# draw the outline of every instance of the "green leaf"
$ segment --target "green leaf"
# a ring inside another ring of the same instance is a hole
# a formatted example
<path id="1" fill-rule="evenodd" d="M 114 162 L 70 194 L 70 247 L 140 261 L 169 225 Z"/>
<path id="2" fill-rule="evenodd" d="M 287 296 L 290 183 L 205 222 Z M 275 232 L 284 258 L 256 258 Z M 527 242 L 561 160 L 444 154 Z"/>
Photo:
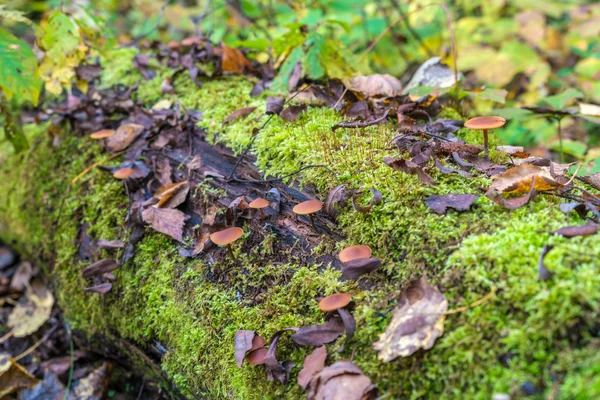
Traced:
<path id="1" fill-rule="evenodd" d="M 56 61 L 64 59 L 66 55 L 77 49 L 81 42 L 81 38 L 79 34 L 79 29 L 75 21 L 65 14 L 57 10 L 50 15 L 45 30 L 45 34 L 40 40 L 41 47 L 46 50 L 46 56 Z"/>
<path id="2" fill-rule="evenodd" d="M 35 55 L 28 45 L 5 30 L 0 28 L 0 87 L 9 101 L 15 94 L 37 106 L 42 83 L 39 77 Z"/>
<path id="3" fill-rule="evenodd" d="M 323 78 L 325 76 L 326 72 L 322 59 L 326 42 L 325 37 L 320 34 L 312 31 L 307 37 L 305 44 L 308 47 L 305 60 L 304 61 L 303 66 L 307 76 L 311 79 L 316 80 Z"/>
<path id="4" fill-rule="evenodd" d="M 556 110 L 562 110 L 568 105 L 578 98 L 583 97 L 583 95 L 580 91 L 570 88 L 556 95 L 547 97 L 539 101 L 539 103 L 548 105 L 552 107 Z"/>
<path id="5" fill-rule="evenodd" d="M 508 93 L 505 89 L 495 89 L 487 88 L 482 91 L 474 92 L 476 91 L 468 92 L 469 95 L 476 99 L 485 100 L 490 100 L 499 103 L 504 104 Z"/>
<path id="6" fill-rule="evenodd" d="M 520 108 L 505 108 L 503 109 L 497 109 L 492 112 L 493 116 L 494 115 L 500 116 L 506 119 L 515 120 L 523 120 L 533 118 L 537 116 L 534 113 L 528 110 Z"/>
<path id="7" fill-rule="evenodd" d="M 292 51 L 281 66 L 279 72 L 273 81 L 271 85 L 271 89 L 276 92 L 282 92 L 287 93 L 288 89 L 288 81 L 291 74 L 294 68 L 297 63 L 302 61 L 305 55 L 302 46 L 298 46 L 292 50 Z"/>
<path id="8" fill-rule="evenodd" d="M 25 12 L 14 10 L 10 10 L 6 9 L 6 5 L 0 5 L 0 18 L 15 22 L 19 22 L 24 23 L 28 25 L 32 25 L 32 21 L 25 16 Z"/>

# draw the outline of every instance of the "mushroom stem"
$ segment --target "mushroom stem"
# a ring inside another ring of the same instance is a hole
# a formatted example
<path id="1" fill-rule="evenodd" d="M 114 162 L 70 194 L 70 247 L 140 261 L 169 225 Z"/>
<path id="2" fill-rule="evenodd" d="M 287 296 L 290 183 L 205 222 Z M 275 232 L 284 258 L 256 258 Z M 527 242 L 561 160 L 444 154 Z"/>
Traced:
<path id="1" fill-rule="evenodd" d="M 313 228 L 317 231 L 318 231 L 318 229 L 315 224 L 314 221 L 314 219 L 312 214 L 309 214 L 310 221 Z"/>
<path id="2" fill-rule="evenodd" d="M 259 219 L 261 219 L 261 221 L 264 217 L 264 215 L 262 209 L 259 208 Z"/>
<path id="3" fill-rule="evenodd" d="M 488 138 L 488 129 L 484 129 L 483 131 L 484 139 L 484 155 L 486 159 L 489 158 Z"/>
<path id="4" fill-rule="evenodd" d="M 229 244 L 226 246 L 229 254 L 232 259 L 236 264 L 237 262 L 237 260 L 234 254 L 230 244 Z"/>

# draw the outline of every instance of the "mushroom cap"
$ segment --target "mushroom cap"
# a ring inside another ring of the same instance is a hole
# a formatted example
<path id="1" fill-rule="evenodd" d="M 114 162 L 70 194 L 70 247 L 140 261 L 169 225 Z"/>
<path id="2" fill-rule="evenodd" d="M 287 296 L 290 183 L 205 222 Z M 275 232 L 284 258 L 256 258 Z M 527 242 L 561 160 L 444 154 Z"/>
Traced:
<path id="1" fill-rule="evenodd" d="M 464 123 L 464 126 L 470 129 L 476 130 L 480 130 L 493 129 L 501 127 L 505 125 L 506 121 L 504 118 L 497 116 L 480 116 L 482 117 L 477 117 L 470 119 Z"/>
<path id="2" fill-rule="evenodd" d="M 372 250 L 368 246 L 362 245 L 354 245 L 346 248 L 339 252 L 338 256 L 341 262 L 343 263 L 357 259 L 370 258 L 372 254 Z"/>
<path id="3" fill-rule="evenodd" d="M 236 227 L 231 227 L 233 228 L 228 228 L 221 231 L 216 232 L 210 235 L 211 241 L 216 244 L 221 246 L 230 244 L 238 239 L 243 235 L 244 231 L 240 228 Z"/>
<path id="4" fill-rule="evenodd" d="M 114 135 L 115 134 L 115 130 L 109 129 L 103 129 L 98 131 L 91 134 L 89 138 L 96 139 L 105 139 Z"/>
<path id="5" fill-rule="evenodd" d="M 265 358 L 269 350 L 263 347 L 256 350 L 252 351 L 246 355 L 245 360 L 250 364 L 256 365 L 260 365 L 265 363 Z"/>
<path id="6" fill-rule="evenodd" d="M 121 168 L 117 170 L 113 173 L 113 177 L 117 179 L 126 179 L 133 175 L 135 171 L 131 168 L 126 167 L 128 168 Z"/>
<path id="7" fill-rule="evenodd" d="M 312 214 L 317 212 L 322 209 L 323 205 L 322 201 L 316 200 L 309 200 L 298 204 L 293 208 L 293 212 L 297 214 L 304 215 Z"/>
<path id="8" fill-rule="evenodd" d="M 251 208 L 261 209 L 266 207 L 270 205 L 269 201 L 263 198 L 258 198 L 250 202 L 248 206 Z"/>
<path id="9" fill-rule="evenodd" d="M 348 305 L 352 299 L 351 295 L 344 293 L 338 293 L 326 297 L 322 299 L 319 303 L 319 308 L 323 311 L 327 312 L 336 310 L 337 309 L 342 308 Z"/>

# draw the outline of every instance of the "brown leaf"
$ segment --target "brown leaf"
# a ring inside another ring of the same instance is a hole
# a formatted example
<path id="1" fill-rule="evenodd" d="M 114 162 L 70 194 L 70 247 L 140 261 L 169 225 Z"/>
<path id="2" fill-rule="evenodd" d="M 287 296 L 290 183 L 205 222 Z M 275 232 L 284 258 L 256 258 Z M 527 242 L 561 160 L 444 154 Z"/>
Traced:
<path id="1" fill-rule="evenodd" d="M 235 335 L 234 342 L 234 352 L 236 363 L 238 367 L 242 367 L 246 353 L 252 349 L 252 341 L 255 336 L 255 332 L 250 330 L 238 330 Z"/>
<path id="2" fill-rule="evenodd" d="M 598 231 L 598 225 L 594 223 L 587 223 L 587 224 L 576 226 L 569 226 L 561 228 L 552 232 L 554 234 L 560 235 L 564 237 L 569 238 L 579 236 L 588 236 L 596 234 Z"/>
<path id="3" fill-rule="evenodd" d="M 411 283 L 410 287 L 402 291 L 397 306 L 392 312 L 392 318 L 384 333 L 380 335 L 379 341 L 373 344 L 374 349 L 379 352 L 378 357 L 386 363 L 400 356 L 407 357 L 421 348 L 426 350 L 432 347 L 436 339 L 443 334 L 445 317 L 444 313 L 448 308 L 448 303 L 445 297 L 439 290 L 428 283 L 425 277 Z"/>
<path id="4" fill-rule="evenodd" d="M 554 246 L 552 245 L 545 245 L 540 255 L 538 262 L 538 276 L 541 281 L 545 281 L 550 279 L 551 278 L 553 274 L 545 265 L 544 260 L 547 254 L 552 250 Z"/>
<path id="5" fill-rule="evenodd" d="M 206 211 L 205 217 L 203 219 L 202 223 L 205 225 L 212 226 L 214 225 L 217 212 L 217 207 L 213 205 L 211 205 Z"/>
<path id="6" fill-rule="evenodd" d="M 230 47 L 222 43 L 221 47 L 222 53 L 222 68 L 223 72 L 228 72 L 238 74 L 242 74 L 246 70 L 252 70 L 252 66 L 250 62 L 242 52 L 238 49 Z"/>
<path id="7" fill-rule="evenodd" d="M 293 361 L 287 361 L 279 362 L 276 358 L 276 353 L 278 341 L 283 332 L 296 330 L 293 328 L 288 328 L 276 332 L 271 339 L 268 352 L 264 358 L 268 381 L 279 380 L 282 385 L 286 385 L 288 381 L 290 372 L 294 365 Z"/>
<path id="8" fill-rule="evenodd" d="M 488 189 L 488 193 L 495 195 L 502 193 L 507 194 L 523 194 L 530 192 L 531 180 L 534 179 L 534 189 L 539 192 L 555 189 L 562 185 L 556 181 L 549 172 L 540 167 L 529 164 L 523 164 L 512 168 L 503 173 L 492 177 L 492 183 Z"/>
<path id="9" fill-rule="evenodd" d="M 125 247 L 125 243 L 119 240 L 115 240 L 107 241 L 109 240 L 100 239 L 97 243 L 98 247 L 102 249 L 117 249 Z"/>
<path id="10" fill-rule="evenodd" d="M 304 390 L 308 386 L 313 376 L 324 368 L 327 355 L 327 352 L 325 346 L 320 346 L 315 349 L 312 353 L 305 358 L 304 363 L 302 370 L 298 373 L 298 383 Z"/>
<path id="11" fill-rule="evenodd" d="M 151 206 L 142 211 L 142 219 L 147 223 L 151 225 L 154 230 L 166 234 L 183 243 L 183 229 L 186 218 L 185 214 L 177 209 L 159 208 Z"/>
<path id="12" fill-rule="evenodd" d="M 107 362 L 103 362 L 101 366 L 97 368 L 85 377 L 74 383 L 70 393 L 72 397 L 76 399 L 97 400 L 103 400 L 107 392 L 112 370 L 112 365 Z"/>
<path id="13" fill-rule="evenodd" d="M 445 174 L 451 174 L 453 173 L 458 174 L 466 178 L 471 179 L 472 179 L 472 175 L 465 171 L 451 168 L 443 166 L 436 158 L 435 160 L 435 164 L 438 169 L 441 172 Z"/>
<path id="14" fill-rule="evenodd" d="M 323 208 L 323 212 L 328 215 L 332 217 L 336 216 L 338 211 L 338 207 L 348 200 L 351 194 L 346 188 L 347 187 L 343 184 L 335 187 L 329 191 L 325 199 Z"/>
<path id="15" fill-rule="evenodd" d="M 223 122 L 222 125 L 225 125 L 241 117 L 248 115 L 253 112 L 256 108 L 257 107 L 247 107 L 235 111 L 228 116 Z"/>
<path id="16" fill-rule="evenodd" d="M 280 113 L 279 116 L 283 119 L 290 122 L 294 122 L 307 108 L 307 106 L 305 105 L 291 105 L 293 106 L 289 106 Z"/>
<path id="17" fill-rule="evenodd" d="M 445 215 L 448 208 L 451 208 L 458 211 L 468 211 L 475 200 L 476 200 L 480 197 L 476 195 L 464 194 L 450 194 L 446 195 L 433 195 L 424 201 L 431 210 L 440 215 Z"/>
<path id="18" fill-rule="evenodd" d="M 369 189 L 373 195 L 368 205 L 363 207 L 357 204 L 356 203 L 357 192 L 352 197 L 352 203 L 354 210 L 362 213 L 366 213 L 370 211 L 374 205 L 379 205 L 382 201 L 382 193 L 374 188 Z"/>
<path id="19" fill-rule="evenodd" d="M 185 201 L 189 192 L 190 187 L 187 180 L 178 183 L 174 183 L 163 186 L 159 188 L 156 192 L 153 197 L 159 200 L 156 206 L 159 208 L 175 208 L 181 204 Z"/>
<path id="20" fill-rule="evenodd" d="M 7 398 L 9 394 L 14 393 L 23 388 L 33 388 L 38 382 L 27 370 L 10 357 L 10 354 L 6 353 L 0 353 L 0 398 Z"/>
<path id="21" fill-rule="evenodd" d="M 530 183 L 530 187 L 529 191 L 526 195 L 518 197 L 504 198 L 502 194 L 493 195 L 489 189 L 487 193 L 486 191 L 486 196 L 498 204 L 508 209 L 513 210 L 522 207 L 538 195 L 535 189 L 535 179 L 536 178 L 532 177 Z"/>
<path id="22" fill-rule="evenodd" d="M 113 153 L 121 151 L 128 147 L 137 137 L 144 129 L 144 126 L 138 124 L 128 123 L 129 124 L 124 124 L 119 127 L 114 135 L 110 137 L 106 140 L 106 145 L 109 151 L 113 152 Z"/>
<path id="23" fill-rule="evenodd" d="M 111 259 L 105 259 L 96 262 L 84 268 L 82 272 L 82 277 L 87 278 L 94 276 L 99 275 L 116 270 L 120 266 L 118 266 L 117 262 Z"/>
<path id="24" fill-rule="evenodd" d="M 326 321 L 325 324 L 319 325 L 311 325 L 302 327 L 290 338 L 297 344 L 304 346 L 322 346 L 323 344 L 332 342 L 342 335 L 345 330 L 343 322 L 341 318 L 333 317 Z"/>
<path id="25" fill-rule="evenodd" d="M 7 325 L 12 328 L 14 338 L 23 337 L 35 332 L 50 318 L 51 313 L 54 302 L 54 298 L 51 292 L 45 286 L 40 279 L 36 278 L 31 283 L 26 292 L 25 300 L 18 303 L 13 309 L 11 313 L 8 317 Z"/>
<path id="26" fill-rule="evenodd" d="M 101 284 L 85 288 L 84 291 L 87 292 L 102 294 L 105 294 L 111 291 L 112 287 L 112 283 L 103 283 Z"/>
<path id="27" fill-rule="evenodd" d="M 419 177 L 420 182 L 426 185 L 435 185 L 435 182 L 432 177 L 425 173 L 421 167 L 417 164 L 409 160 L 402 159 L 400 158 L 384 157 L 383 160 L 387 165 L 394 169 L 406 173 L 411 174 L 415 174 Z"/>
<path id="28" fill-rule="evenodd" d="M 350 311 L 344 308 L 340 308 L 335 311 L 340 317 L 343 323 L 346 335 L 345 344 L 352 338 L 356 330 L 356 322 Z"/>
<path id="29" fill-rule="evenodd" d="M 343 279 L 356 279 L 362 275 L 369 273 L 375 270 L 381 266 L 381 260 L 377 258 L 364 258 L 353 260 L 343 263 L 342 274 Z"/>
<path id="30" fill-rule="evenodd" d="M 155 175 L 156 179 L 160 182 L 160 184 L 164 186 L 172 183 L 171 176 L 172 172 L 171 166 L 169 160 L 165 157 L 158 157 L 156 160 Z"/>
<path id="31" fill-rule="evenodd" d="M 266 109 L 266 114 L 269 115 L 275 114 L 277 115 L 281 113 L 283 109 L 283 107 L 285 103 L 285 99 L 280 97 L 274 97 L 270 96 L 267 98 Z"/>
<path id="32" fill-rule="evenodd" d="M 375 75 L 361 76 L 357 76 L 349 80 L 348 89 L 352 91 L 361 93 L 368 97 L 394 97 L 402 94 L 402 83 L 396 78 L 387 74 L 373 74 Z"/>
<path id="33" fill-rule="evenodd" d="M 26 261 L 22 261 L 18 266 L 11 280 L 10 284 L 10 288 L 16 291 L 24 291 L 29 283 L 34 272 L 33 266 L 30 262 Z"/>
<path id="34" fill-rule="evenodd" d="M 64 400 L 66 388 L 58 378 L 56 373 L 50 372 L 46 372 L 44 375 L 44 379 L 31 389 L 25 389 L 21 390 L 19 400 Z M 68 359 L 67 370 L 70 368 L 70 357 L 65 357 Z"/>
<path id="35" fill-rule="evenodd" d="M 377 394 L 377 390 L 368 377 L 363 374 L 359 367 L 348 361 L 339 361 L 325 368 L 316 374 L 310 382 L 307 397 L 308 400 L 374 400 Z"/>
<path id="36" fill-rule="evenodd" d="M 204 232 L 200 234 L 200 236 L 194 246 L 194 248 L 192 252 L 192 256 L 196 256 L 201 253 L 204 249 L 206 245 L 207 242 L 209 241 L 210 235 L 208 232 Z"/>

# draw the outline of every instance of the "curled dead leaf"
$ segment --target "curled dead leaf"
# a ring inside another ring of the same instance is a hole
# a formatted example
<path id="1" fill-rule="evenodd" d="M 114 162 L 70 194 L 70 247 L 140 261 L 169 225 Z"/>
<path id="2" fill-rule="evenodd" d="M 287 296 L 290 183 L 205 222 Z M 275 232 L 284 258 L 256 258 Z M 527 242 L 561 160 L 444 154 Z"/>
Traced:
<path id="1" fill-rule="evenodd" d="M 381 203 L 382 201 L 382 193 L 374 188 L 369 189 L 373 195 L 367 206 L 361 206 L 356 203 L 357 193 L 352 196 L 352 203 L 354 210 L 362 213 L 366 213 L 370 211 L 372 207 Z"/>
<path id="2" fill-rule="evenodd" d="M 448 208 L 451 208 L 458 211 L 468 211 L 474 202 L 480 196 L 467 194 L 449 194 L 447 195 L 433 195 L 426 199 L 425 201 L 428 207 L 437 214 L 441 215 L 445 215 Z"/>
<path id="3" fill-rule="evenodd" d="M 444 328 L 445 313 L 448 308 L 448 303 L 445 297 L 438 289 L 427 282 L 426 277 L 412 282 L 410 286 L 401 293 L 397 306 L 392 312 L 392 317 L 385 332 L 381 334 L 379 340 L 373 344 L 374 349 L 379 352 L 378 359 L 388 362 L 400 356 L 407 357 L 421 348 L 426 350 L 431 348 L 437 338 L 443 334 Z"/>
<path id="4" fill-rule="evenodd" d="M 250 330 L 238 330 L 235 335 L 234 344 L 234 352 L 236 363 L 238 367 L 242 366 L 246 353 L 252 349 L 252 342 L 255 336 L 255 332 Z"/>
<path id="5" fill-rule="evenodd" d="M 383 160 L 387 165 L 396 170 L 409 174 L 413 174 L 417 175 L 421 183 L 428 185 L 435 185 L 435 182 L 432 177 L 427 174 L 419 165 L 409 160 L 402 159 L 400 158 L 384 157 Z"/>
<path id="6" fill-rule="evenodd" d="M 365 376 L 360 368 L 351 362 L 347 361 L 339 361 L 325 368 L 315 374 L 310 382 L 307 394 L 307 400 L 374 400 L 377 395 L 377 390 L 369 378 Z"/>
<path id="7" fill-rule="evenodd" d="M 238 49 L 230 47 L 223 43 L 221 44 L 222 56 L 222 68 L 223 72 L 233 73 L 238 74 L 242 74 L 246 70 L 252 70 L 252 66 L 250 62 L 242 52 Z"/>
<path id="8" fill-rule="evenodd" d="M 343 184 L 335 187 L 329 191 L 325 199 L 323 208 L 323 212 L 329 216 L 334 217 L 337 215 L 338 209 L 345 202 L 350 198 L 350 194 L 345 185 Z"/>
<path id="9" fill-rule="evenodd" d="M 241 117 L 251 114 L 256 108 L 257 107 L 247 107 L 235 111 L 228 116 L 223 122 L 222 125 L 225 125 Z"/>
<path id="10" fill-rule="evenodd" d="M 350 79 L 347 86 L 350 91 L 362 93 L 364 96 L 371 97 L 394 97 L 402 94 L 402 84 L 398 79 L 388 74 L 372 74 L 374 75 L 361 76 L 357 76 Z"/>
<path id="11" fill-rule="evenodd" d="M 138 136 L 144 129 L 143 125 L 130 123 L 121 125 L 116 131 L 115 134 L 107 138 L 106 143 L 108 150 L 114 153 L 121 151 L 128 147 Z"/>
<path id="12" fill-rule="evenodd" d="M 176 208 L 185 201 L 190 190 L 190 186 L 187 180 L 178 183 L 174 183 L 168 184 L 159 188 L 156 192 L 153 197 L 159 200 L 156 206 L 159 208 Z"/>

